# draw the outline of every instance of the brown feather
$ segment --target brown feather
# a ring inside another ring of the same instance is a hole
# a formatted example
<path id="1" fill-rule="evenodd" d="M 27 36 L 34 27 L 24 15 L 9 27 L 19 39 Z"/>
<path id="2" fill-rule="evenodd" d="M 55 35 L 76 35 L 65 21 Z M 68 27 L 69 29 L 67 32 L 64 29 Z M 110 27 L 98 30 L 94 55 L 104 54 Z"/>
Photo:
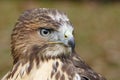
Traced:
<path id="1" fill-rule="evenodd" d="M 55 33 L 53 34 L 58 36 L 57 40 L 62 40 L 60 36 L 60 31 L 62 35 L 63 34 L 62 30 L 64 31 L 65 28 L 68 29 L 72 30 L 73 28 L 67 17 L 64 13 L 57 10 L 52 9 L 48 9 L 44 8 L 45 9 L 40 8 L 38 9 L 34 9 L 25 11 L 20 17 L 17 22 L 14 29 L 13 28 L 13 32 L 11 36 L 12 41 L 11 44 L 13 60 L 14 60 L 13 65 L 13 69 L 6 74 L 3 78 L 2 80 L 107 80 L 99 74 L 97 73 L 91 68 L 75 53 L 74 49 L 71 49 L 71 46 L 67 46 L 66 44 L 56 42 L 56 36 L 54 40 L 53 38 L 55 37 L 47 38 L 42 36 L 39 32 L 40 29 L 43 28 L 51 29 L 57 33 Z"/>

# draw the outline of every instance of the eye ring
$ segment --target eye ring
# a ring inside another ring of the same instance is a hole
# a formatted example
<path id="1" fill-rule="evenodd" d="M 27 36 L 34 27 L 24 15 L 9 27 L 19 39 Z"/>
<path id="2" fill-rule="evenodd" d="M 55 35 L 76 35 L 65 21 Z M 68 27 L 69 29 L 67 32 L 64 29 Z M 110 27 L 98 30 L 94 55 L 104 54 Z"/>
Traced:
<path id="1" fill-rule="evenodd" d="M 42 28 L 41 30 L 40 28 L 40 34 L 45 37 L 46 37 L 51 34 L 51 30 L 49 29 Z"/>

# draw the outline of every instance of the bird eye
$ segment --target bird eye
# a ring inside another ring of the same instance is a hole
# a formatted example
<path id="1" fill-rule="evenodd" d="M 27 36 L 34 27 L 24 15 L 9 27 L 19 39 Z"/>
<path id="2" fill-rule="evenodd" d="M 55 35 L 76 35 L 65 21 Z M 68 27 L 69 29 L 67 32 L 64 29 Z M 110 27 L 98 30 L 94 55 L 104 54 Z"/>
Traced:
<path id="1" fill-rule="evenodd" d="M 40 33 L 41 35 L 46 37 L 47 36 L 51 33 L 51 30 L 49 29 L 42 28 L 41 30 L 40 28 Z"/>

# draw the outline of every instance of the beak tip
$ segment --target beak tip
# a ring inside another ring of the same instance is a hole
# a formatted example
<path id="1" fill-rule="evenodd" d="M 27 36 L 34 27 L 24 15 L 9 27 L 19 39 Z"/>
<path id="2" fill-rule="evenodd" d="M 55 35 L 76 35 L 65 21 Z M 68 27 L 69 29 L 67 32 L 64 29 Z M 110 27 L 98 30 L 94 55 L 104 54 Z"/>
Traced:
<path id="1" fill-rule="evenodd" d="M 73 51 L 75 47 L 75 42 L 74 38 L 72 38 L 68 41 L 68 45 L 72 47 Z"/>

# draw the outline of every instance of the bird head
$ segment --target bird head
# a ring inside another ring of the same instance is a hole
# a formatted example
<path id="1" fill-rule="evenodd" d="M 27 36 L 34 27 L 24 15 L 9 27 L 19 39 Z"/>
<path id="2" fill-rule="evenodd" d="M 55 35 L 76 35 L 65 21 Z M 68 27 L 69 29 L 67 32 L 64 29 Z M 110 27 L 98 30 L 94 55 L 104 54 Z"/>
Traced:
<path id="1" fill-rule="evenodd" d="M 30 55 L 36 55 L 50 57 L 56 57 L 62 55 L 66 55 L 71 54 L 75 47 L 75 44 L 73 34 L 73 29 L 72 25 L 69 20 L 65 13 L 52 9 L 41 8 L 37 9 L 34 9 L 25 11 L 19 18 L 16 24 L 14 30 L 13 28 L 12 39 L 12 43 L 11 41 L 12 47 L 12 54 L 15 62 L 22 58 L 26 58 Z"/>

